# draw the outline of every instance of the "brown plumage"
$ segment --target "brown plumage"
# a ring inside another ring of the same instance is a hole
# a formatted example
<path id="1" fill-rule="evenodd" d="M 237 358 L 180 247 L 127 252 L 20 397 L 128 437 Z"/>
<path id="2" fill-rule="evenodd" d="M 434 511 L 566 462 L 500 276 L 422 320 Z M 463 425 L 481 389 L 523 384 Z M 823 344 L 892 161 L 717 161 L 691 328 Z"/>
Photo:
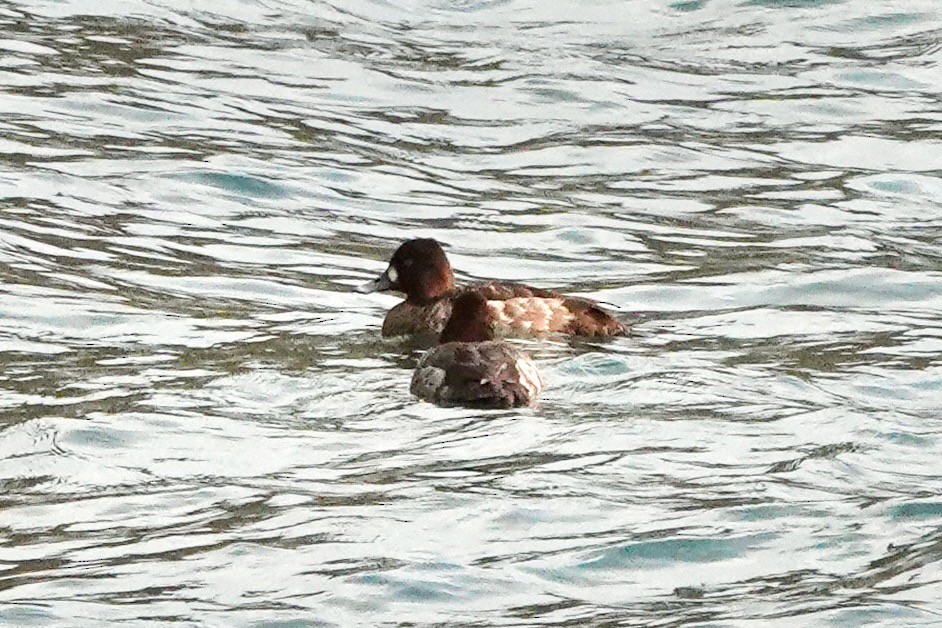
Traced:
<path id="1" fill-rule="evenodd" d="M 593 337 L 627 335 L 629 328 L 589 299 L 565 296 L 558 293 L 517 283 L 492 281 L 456 288 L 451 267 L 440 245 L 433 238 L 406 241 L 394 254 L 386 271 L 375 280 L 357 288 L 363 292 L 395 290 L 406 293 L 406 300 L 393 308 L 386 316 L 382 329 L 382 336 L 433 334 L 441 332 L 451 313 L 454 300 L 466 292 L 477 292 L 487 300 L 488 320 L 495 334 L 501 337 L 529 336 L 556 333 Z"/>
<path id="2" fill-rule="evenodd" d="M 410 389 L 413 394 L 425 400 L 442 405 L 460 405 L 495 408 L 505 408 L 529 405 L 543 386 L 542 379 L 529 356 L 506 343 L 493 340 L 493 331 L 488 322 L 487 302 L 483 294 L 475 292 L 465 292 L 454 300 L 453 311 L 442 332 L 439 345 L 428 351 L 421 361 L 413 376 Z"/>

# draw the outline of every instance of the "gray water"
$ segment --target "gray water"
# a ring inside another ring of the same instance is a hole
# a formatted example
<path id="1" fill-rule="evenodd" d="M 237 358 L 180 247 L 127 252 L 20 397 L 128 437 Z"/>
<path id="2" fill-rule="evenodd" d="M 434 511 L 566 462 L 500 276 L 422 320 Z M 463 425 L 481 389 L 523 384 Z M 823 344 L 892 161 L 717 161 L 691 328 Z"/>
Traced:
<path id="1" fill-rule="evenodd" d="M 379 624 L 889 626 L 942 625 L 942 7 L 936 0 L 481 1 L 124 0 L 0 2 L 0 624 L 14 626 L 150 625 L 283 626 Z M 443 240 L 460 278 L 518 280 L 597 298 L 634 323 L 633 336 L 607 342 L 528 341 L 549 385 L 537 408 L 502 412 L 437 408 L 410 398 L 407 387 L 419 349 L 379 338 L 379 324 L 396 295 L 356 295 L 351 287 L 377 274 L 400 241 L 421 236 Z"/>

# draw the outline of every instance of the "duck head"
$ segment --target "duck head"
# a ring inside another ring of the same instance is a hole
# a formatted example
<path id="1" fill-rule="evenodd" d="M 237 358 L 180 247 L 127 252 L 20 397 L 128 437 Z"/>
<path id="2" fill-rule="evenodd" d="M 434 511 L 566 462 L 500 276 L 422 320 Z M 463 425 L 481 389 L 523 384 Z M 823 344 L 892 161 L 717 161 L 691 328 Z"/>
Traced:
<path id="1" fill-rule="evenodd" d="M 451 314 L 439 338 L 440 345 L 449 342 L 481 342 L 493 340 L 494 336 L 493 328 L 489 324 L 489 314 L 486 298 L 480 293 L 472 291 L 463 293 L 454 300 Z"/>
<path id="2" fill-rule="evenodd" d="M 414 239 L 403 243 L 392 256 L 388 268 L 375 279 L 357 287 L 357 291 L 363 293 L 392 290 L 405 293 L 407 302 L 415 304 L 431 303 L 454 289 L 454 276 L 447 258 L 439 243 L 433 239 Z"/>

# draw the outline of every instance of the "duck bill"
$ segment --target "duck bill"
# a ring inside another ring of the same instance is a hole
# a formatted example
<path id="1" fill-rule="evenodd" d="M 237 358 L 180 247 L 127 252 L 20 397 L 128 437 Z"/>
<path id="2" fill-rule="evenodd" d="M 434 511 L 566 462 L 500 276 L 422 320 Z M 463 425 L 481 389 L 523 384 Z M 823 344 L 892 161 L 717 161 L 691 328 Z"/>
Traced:
<path id="1" fill-rule="evenodd" d="M 356 287 L 355 290 L 360 293 L 370 293 L 388 290 L 393 287 L 393 283 L 388 274 L 388 270 L 379 275 L 376 279 L 367 282 Z"/>

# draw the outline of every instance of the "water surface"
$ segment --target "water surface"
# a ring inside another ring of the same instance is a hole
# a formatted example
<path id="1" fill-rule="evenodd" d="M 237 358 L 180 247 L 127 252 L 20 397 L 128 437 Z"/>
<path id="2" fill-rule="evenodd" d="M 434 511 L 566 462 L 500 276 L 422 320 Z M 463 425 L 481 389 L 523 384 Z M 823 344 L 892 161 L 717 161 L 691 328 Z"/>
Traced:
<path id="1" fill-rule="evenodd" d="M 935 1 L 721 0 L 551 3 L 530 0 L 371 2 L 121 0 L 96 2 L 0 2 L 0 624 L 40 626 L 166 623 L 225 626 L 353 625 L 358 624 L 926 626 L 942 623 L 942 178 L 942 12 Z M 442 240 L 461 279 L 515 279 L 603 300 L 634 324 L 633 336 L 609 342 L 528 342 L 550 384 L 537 408 L 504 412 L 437 408 L 411 399 L 407 388 L 418 349 L 378 338 L 382 318 L 397 296 L 355 294 L 350 288 L 379 272 L 398 243 L 415 236 Z"/>

